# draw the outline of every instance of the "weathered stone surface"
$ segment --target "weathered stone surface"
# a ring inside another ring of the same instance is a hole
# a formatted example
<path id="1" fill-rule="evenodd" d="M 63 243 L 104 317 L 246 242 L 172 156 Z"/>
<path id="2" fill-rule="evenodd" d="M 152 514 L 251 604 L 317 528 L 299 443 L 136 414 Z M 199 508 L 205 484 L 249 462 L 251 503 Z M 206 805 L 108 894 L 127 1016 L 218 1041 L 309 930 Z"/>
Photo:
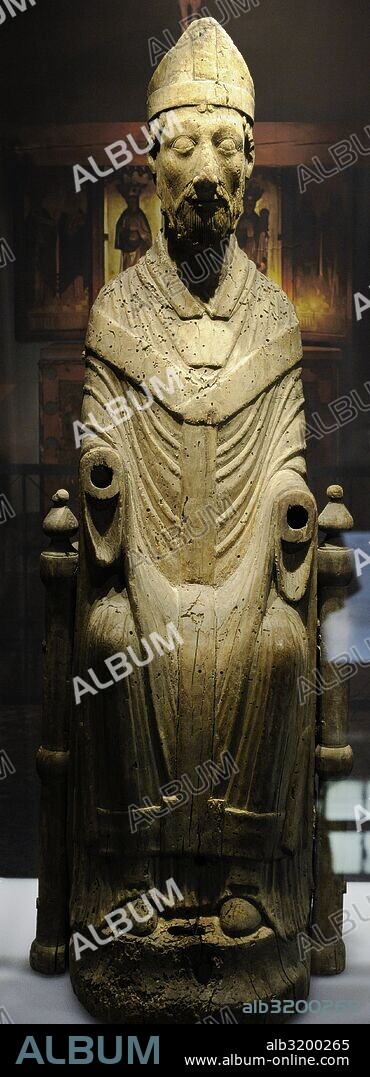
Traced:
<path id="1" fill-rule="evenodd" d="M 199 1020 L 229 1004 L 244 1022 L 243 1003 L 258 999 L 306 997 L 310 972 L 299 951 L 298 932 L 308 930 L 313 886 L 312 869 L 316 699 L 299 700 L 298 682 L 315 668 L 317 635 L 317 512 L 305 478 L 303 397 L 300 374 L 301 346 L 296 314 L 289 300 L 237 247 L 234 233 L 255 158 L 252 134 L 254 95 L 250 72 L 228 36 L 211 18 L 194 22 L 154 74 L 149 91 L 149 121 L 175 114 L 176 126 L 153 147 L 151 163 L 162 205 L 164 231 L 144 257 L 103 289 L 92 310 L 86 341 L 86 371 L 82 420 L 92 433 L 83 439 L 80 470 L 81 529 L 73 673 L 87 686 L 71 707 L 68 849 L 71 881 L 68 931 L 84 933 L 91 924 L 99 941 L 77 957 L 71 940 L 71 978 L 78 997 L 100 1020 L 186 1022 Z M 113 914 L 147 893 L 166 896 L 150 920 L 110 935 L 105 925 Z"/>

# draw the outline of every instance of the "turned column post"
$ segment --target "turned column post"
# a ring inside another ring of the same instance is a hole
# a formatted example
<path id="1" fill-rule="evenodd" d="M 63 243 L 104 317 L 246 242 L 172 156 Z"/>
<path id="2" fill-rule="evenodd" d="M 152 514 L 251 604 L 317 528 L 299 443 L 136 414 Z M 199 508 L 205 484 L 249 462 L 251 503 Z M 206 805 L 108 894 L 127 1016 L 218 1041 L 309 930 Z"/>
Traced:
<path id="1" fill-rule="evenodd" d="M 71 542 L 78 529 L 77 520 L 68 507 L 69 493 L 60 489 L 52 498 L 52 506 L 43 524 L 43 530 L 50 539 L 50 547 L 40 555 L 40 576 L 46 589 L 46 626 L 43 659 L 42 743 L 38 750 L 36 760 L 41 783 L 39 870 L 39 895 L 37 901 L 37 929 L 30 953 L 30 964 L 35 971 L 47 974 L 64 972 L 68 951 L 68 908 L 69 896 L 66 831 L 67 799 L 73 634 L 75 610 L 75 595 L 78 555 Z"/>
<path id="2" fill-rule="evenodd" d="M 329 824 L 323 814 L 327 785 L 330 780 L 344 778 L 351 772 L 353 759 L 351 748 L 348 744 L 348 715 L 349 687 L 348 680 L 341 681 L 338 677 L 338 682 L 326 690 L 318 697 L 318 741 L 316 749 L 316 769 L 319 780 L 319 791 L 315 846 L 315 885 L 312 918 L 312 927 L 317 927 L 326 940 L 333 939 L 320 948 L 312 950 L 312 974 L 327 975 L 340 973 L 345 968 L 345 946 L 341 937 L 342 923 L 334 925 L 329 918 L 342 910 L 344 893 L 346 889 L 344 877 L 333 872 L 329 836 Z M 327 493 L 330 500 L 319 517 L 319 527 L 326 532 L 326 536 L 318 551 L 318 611 L 320 627 L 320 674 L 324 685 L 329 684 L 333 676 L 333 662 L 328 659 L 325 637 L 325 622 L 330 615 L 339 611 L 343 606 L 348 586 L 352 577 L 352 551 L 341 544 L 341 532 L 353 529 L 353 519 L 343 503 L 343 490 L 339 485 L 328 486 Z M 312 936 L 317 944 L 314 931 Z"/>

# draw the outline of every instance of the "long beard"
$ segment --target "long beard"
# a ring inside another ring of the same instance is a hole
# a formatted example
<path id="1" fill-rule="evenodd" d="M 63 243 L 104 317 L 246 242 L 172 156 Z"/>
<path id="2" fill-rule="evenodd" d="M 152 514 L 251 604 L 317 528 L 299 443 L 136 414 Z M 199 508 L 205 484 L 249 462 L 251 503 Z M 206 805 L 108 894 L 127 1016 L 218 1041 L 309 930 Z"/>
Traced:
<path id="1" fill-rule="evenodd" d="M 202 248 L 218 243 L 235 231 L 236 224 L 243 209 L 242 195 L 238 192 L 235 198 L 231 198 L 223 191 L 219 201 L 209 203 L 196 201 L 186 196 L 175 207 L 170 196 L 162 199 L 162 211 L 164 215 L 167 227 L 177 240 L 196 248 Z"/>

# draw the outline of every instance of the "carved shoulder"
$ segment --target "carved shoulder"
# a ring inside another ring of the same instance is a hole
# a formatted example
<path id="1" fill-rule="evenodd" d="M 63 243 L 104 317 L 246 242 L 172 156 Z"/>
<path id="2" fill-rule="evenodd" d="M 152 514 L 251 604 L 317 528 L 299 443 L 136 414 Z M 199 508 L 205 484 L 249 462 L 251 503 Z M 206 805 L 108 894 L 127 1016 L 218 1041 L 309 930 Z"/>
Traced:
<path id="1" fill-rule="evenodd" d="M 269 330 L 275 335 L 281 329 L 292 329 L 298 327 L 298 318 L 293 304 L 281 287 L 257 270 L 251 289 L 251 304 L 254 309 L 256 319 L 260 321 L 265 331 Z"/>

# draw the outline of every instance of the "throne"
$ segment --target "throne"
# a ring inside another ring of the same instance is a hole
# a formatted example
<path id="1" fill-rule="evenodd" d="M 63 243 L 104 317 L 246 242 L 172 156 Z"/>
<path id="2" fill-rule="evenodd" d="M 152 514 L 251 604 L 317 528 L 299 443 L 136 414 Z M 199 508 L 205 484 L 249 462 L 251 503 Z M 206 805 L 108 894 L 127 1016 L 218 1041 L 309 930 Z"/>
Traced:
<path id="1" fill-rule="evenodd" d="M 123 975 L 120 963 L 119 939 L 102 951 L 99 977 L 95 977 L 93 955 L 86 957 L 83 977 L 75 960 L 71 938 L 76 922 L 70 923 L 70 894 L 79 851 L 74 808 L 81 794 L 79 770 L 75 747 L 79 715 L 73 701 L 74 650 L 78 619 L 81 615 L 76 600 L 79 565 L 76 519 L 68 507 L 69 493 L 60 489 L 52 499 L 52 506 L 43 524 L 51 545 L 41 556 L 41 577 L 46 590 L 46 637 L 43 646 L 43 709 L 42 742 L 36 757 L 41 786 L 40 858 L 36 937 L 31 947 L 30 964 L 35 971 L 48 975 L 65 972 L 70 952 L 72 982 L 80 999 L 98 1019 L 114 1021 L 192 1021 L 212 1013 L 206 987 L 216 952 L 217 986 L 212 995 L 214 1013 L 227 1003 L 235 1012 L 240 1000 L 286 998 L 288 989 L 295 999 L 308 995 L 310 971 L 317 975 L 339 974 L 345 967 L 345 948 L 338 925 L 334 937 L 331 918 L 342 905 L 345 881 L 333 872 L 327 823 L 321 810 L 327 783 L 350 774 L 353 753 L 347 743 L 348 681 L 337 676 L 333 687 L 332 666 L 325 647 L 325 623 L 328 616 L 341 609 L 352 574 L 351 551 L 342 544 L 341 533 L 352 528 L 353 520 L 344 505 L 341 486 L 328 487 L 328 503 L 317 520 L 323 538 L 318 545 L 315 566 L 317 585 L 317 665 L 314 682 L 304 690 L 315 692 L 316 743 L 312 735 L 311 803 L 313 820 L 307 819 L 307 831 L 312 848 L 313 878 L 309 881 L 310 907 L 305 929 L 290 939 L 278 940 L 270 925 L 262 923 L 257 906 L 251 905 L 250 931 L 238 929 L 238 902 L 234 900 L 228 928 L 228 902 L 223 907 L 224 934 L 215 933 L 213 918 L 196 923 L 191 912 L 166 909 L 163 918 L 158 916 L 154 936 L 138 931 L 128 947 Z M 296 556 L 303 541 L 307 512 L 304 506 L 286 505 L 285 559 Z M 135 999 L 128 1005 L 123 980 L 137 975 L 137 962 L 143 957 L 141 977 L 154 997 L 163 976 L 161 1009 L 148 1008 L 146 989 L 140 1002 L 137 983 Z M 238 829 L 231 840 L 244 843 L 243 856 L 253 858 L 259 855 L 250 831 Z M 174 1000 L 178 981 L 170 984 L 166 1003 L 166 975 L 172 965 L 179 979 L 179 995 L 183 997 L 181 1013 Z M 114 999 L 107 997 L 103 979 L 112 977 Z M 180 980 L 187 962 L 187 987 L 180 989 Z M 172 824 L 181 829 L 180 814 L 174 813 Z M 101 767 L 108 771 L 110 759 L 102 757 Z M 289 990 L 286 985 L 286 971 L 292 972 Z M 238 1021 L 249 1022 L 239 1009 Z M 96 504 L 102 496 L 102 490 L 96 489 Z M 104 535 L 104 512 L 99 527 Z M 240 986 L 235 990 L 236 969 Z"/>

